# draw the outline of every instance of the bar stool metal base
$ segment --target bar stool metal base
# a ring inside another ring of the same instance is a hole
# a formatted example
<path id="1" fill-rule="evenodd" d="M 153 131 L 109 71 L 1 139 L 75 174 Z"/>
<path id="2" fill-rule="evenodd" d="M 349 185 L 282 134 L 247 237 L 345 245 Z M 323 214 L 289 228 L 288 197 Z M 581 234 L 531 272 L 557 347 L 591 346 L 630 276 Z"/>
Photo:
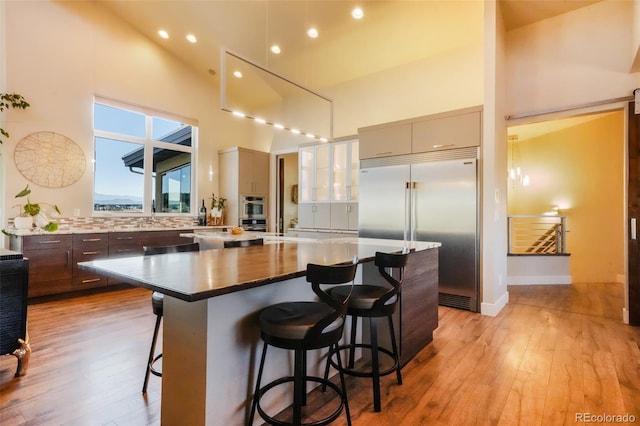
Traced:
<path id="1" fill-rule="evenodd" d="M 337 385 L 330 381 L 326 381 L 320 377 L 308 376 L 304 376 L 304 382 L 315 382 L 323 385 L 323 389 L 328 386 L 332 389 L 336 396 L 340 398 L 341 402 L 334 412 L 324 418 L 312 422 L 300 423 L 289 422 L 278 420 L 264 411 L 260 404 L 260 398 L 269 391 L 279 385 L 292 382 L 297 379 L 293 376 L 288 376 L 273 381 L 262 387 L 258 392 L 256 398 L 256 409 L 262 419 L 270 424 L 280 426 L 321 426 L 329 424 L 338 418 L 342 413 L 345 406 L 343 402 L 344 398 L 340 389 Z"/>
<path id="2" fill-rule="evenodd" d="M 374 350 L 371 344 L 358 343 L 354 344 L 341 345 L 333 349 L 330 355 L 329 362 L 335 369 L 339 368 L 337 364 L 332 357 L 337 351 L 341 352 L 346 351 L 353 352 L 357 348 L 366 349 L 370 351 Z M 369 370 L 357 369 L 354 365 L 349 363 L 348 365 L 342 367 L 344 373 L 351 376 L 360 377 L 366 377 L 370 378 L 374 376 L 373 364 Z M 394 354 L 386 348 L 378 347 L 378 352 L 387 355 L 393 362 L 393 364 L 387 368 L 378 371 L 378 376 L 384 376 L 397 371 L 398 362 Z"/>

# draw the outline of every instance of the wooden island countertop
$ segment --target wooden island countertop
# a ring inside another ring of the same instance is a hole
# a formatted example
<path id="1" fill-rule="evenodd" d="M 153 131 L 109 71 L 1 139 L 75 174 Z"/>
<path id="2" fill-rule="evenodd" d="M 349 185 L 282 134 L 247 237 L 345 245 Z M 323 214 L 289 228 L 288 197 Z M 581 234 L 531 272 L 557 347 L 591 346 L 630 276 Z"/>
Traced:
<path id="1" fill-rule="evenodd" d="M 266 236 L 265 245 L 245 247 L 240 250 L 205 250 L 195 253 L 179 253 L 151 256 L 139 256 L 84 262 L 77 264 L 82 268 L 113 277 L 129 283 L 165 294 L 185 301 L 191 302 L 303 276 L 308 263 L 331 265 L 352 260 L 355 255 L 361 263 L 371 261 L 375 256 L 376 251 L 390 252 L 399 251 L 404 247 L 414 250 L 423 250 L 439 247 L 441 243 L 427 242 L 408 242 L 389 240 L 358 238 L 345 238 L 304 241 L 300 238 L 290 239 L 283 237 Z"/>
<path id="2" fill-rule="evenodd" d="M 228 425 L 245 424 L 250 406 L 259 355 L 260 337 L 257 317 L 262 308 L 275 303 L 294 300 L 314 300 L 315 296 L 305 278 L 306 264 L 313 263 L 328 265 L 351 261 L 356 255 L 360 263 L 355 283 L 374 282 L 380 277 L 373 261 L 376 251 L 396 252 L 407 246 L 410 250 L 395 321 L 399 321 L 400 364 L 405 365 L 416 353 L 431 341 L 438 322 L 438 243 L 410 242 L 349 237 L 345 238 L 312 240 L 264 235 L 265 245 L 169 254 L 108 259 L 79 263 L 80 267 L 164 294 L 161 423 L 166 426 L 179 425 Z M 290 375 L 291 362 L 286 351 L 273 351 L 266 375 L 272 378 Z M 266 403 L 276 412 L 289 405 L 289 395 L 285 386 L 280 390 L 272 389 Z M 308 353 L 307 366 L 311 375 L 323 375 L 325 354 L 317 349 Z"/>

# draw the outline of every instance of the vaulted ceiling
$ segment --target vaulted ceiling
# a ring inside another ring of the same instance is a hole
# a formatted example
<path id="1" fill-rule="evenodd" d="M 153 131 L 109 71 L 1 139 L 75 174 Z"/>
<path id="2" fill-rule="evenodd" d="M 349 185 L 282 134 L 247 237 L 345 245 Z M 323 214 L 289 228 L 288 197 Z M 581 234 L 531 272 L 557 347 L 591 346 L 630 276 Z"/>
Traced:
<path id="1" fill-rule="evenodd" d="M 483 37 L 483 1 L 424 0 L 420 1 L 332 0 L 154 0 L 138 1 L 116 0 L 97 1 L 197 71 L 211 75 L 220 71 L 220 49 L 225 48 L 260 65 L 316 90 L 468 45 Z M 500 0 L 506 29 L 513 29 L 578 8 L 587 6 L 598 0 Z M 354 20 L 349 13 L 357 5 L 365 11 L 362 20 Z M 311 39 L 305 33 L 312 25 L 319 30 L 319 38 Z M 274 42 L 280 45 L 283 52 L 275 56 L 268 49 Z M 161 39 L 157 33 L 162 28 L 170 34 L 170 39 Z M 184 37 L 192 33 L 198 40 L 196 44 L 189 43 Z"/>

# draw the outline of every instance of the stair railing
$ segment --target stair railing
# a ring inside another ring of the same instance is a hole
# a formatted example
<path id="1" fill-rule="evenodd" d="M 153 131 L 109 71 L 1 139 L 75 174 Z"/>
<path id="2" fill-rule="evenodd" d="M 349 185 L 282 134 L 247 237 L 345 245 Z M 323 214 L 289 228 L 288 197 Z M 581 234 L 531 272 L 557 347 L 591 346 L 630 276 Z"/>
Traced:
<path id="1" fill-rule="evenodd" d="M 508 217 L 508 254 L 530 254 L 534 255 L 549 254 L 566 254 L 566 216 L 536 215 L 512 215 Z"/>

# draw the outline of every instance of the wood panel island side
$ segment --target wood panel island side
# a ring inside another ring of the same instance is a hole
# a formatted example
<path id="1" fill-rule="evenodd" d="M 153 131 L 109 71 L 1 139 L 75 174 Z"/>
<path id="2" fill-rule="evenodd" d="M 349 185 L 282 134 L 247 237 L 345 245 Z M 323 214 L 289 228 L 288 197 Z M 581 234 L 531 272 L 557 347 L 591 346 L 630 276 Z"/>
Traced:
<path id="1" fill-rule="evenodd" d="M 165 294 L 164 305 L 161 423 L 167 425 L 245 424 L 255 381 L 261 344 L 257 315 L 262 308 L 283 301 L 314 299 L 314 295 L 304 277 L 307 263 L 334 264 L 349 261 L 356 255 L 361 262 L 356 284 L 378 275 L 372 263 L 376 251 L 389 252 L 399 251 L 405 246 L 411 249 L 404 281 L 398 317 L 400 330 L 401 360 L 403 366 L 421 349 L 431 341 L 438 321 L 438 243 L 410 242 L 356 238 L 341 238 L 315 241 L 266 240 L 265 245 L 240 248 L 98 260 L 79 263 L 80 268 L 116 278 L 128 283 Z M 287 351 L 270 351 L 269 371 L 264 372 L 264 382 L 290 374 L 291 360 Z M 283 392 L 274 391 L 261 403 L 268 411 L 284 409 L 289 399 Z M 309 353 L 308 367 L 318 369 L 311 374 L 322 374 L 325 352 Z"/>

